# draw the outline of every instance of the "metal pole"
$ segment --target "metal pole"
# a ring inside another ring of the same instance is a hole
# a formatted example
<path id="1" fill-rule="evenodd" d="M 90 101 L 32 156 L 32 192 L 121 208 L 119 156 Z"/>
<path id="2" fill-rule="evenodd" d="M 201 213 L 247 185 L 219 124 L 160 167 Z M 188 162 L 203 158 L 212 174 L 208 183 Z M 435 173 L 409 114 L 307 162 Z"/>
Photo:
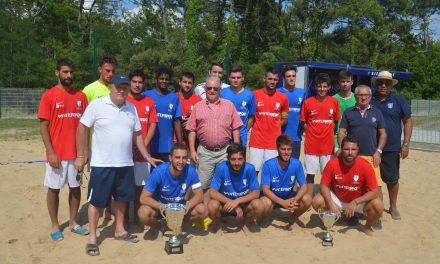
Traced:
<path id="1" fill-rule="evenodd" d="M 225 66 L 226 80 L 229 80 L 230 68 L 230 43 L 228 43 L 230 42 L 226 43 L 226 51 Z"/>
<path id="2" fill-rule="evenodd" d="M 92 68 L 93 76 L 93 80 L 96 80 L 97 78 L 97 57 L 96 36 L 96 30 L 94 27 L 93 32 L 93 70 Z"/>

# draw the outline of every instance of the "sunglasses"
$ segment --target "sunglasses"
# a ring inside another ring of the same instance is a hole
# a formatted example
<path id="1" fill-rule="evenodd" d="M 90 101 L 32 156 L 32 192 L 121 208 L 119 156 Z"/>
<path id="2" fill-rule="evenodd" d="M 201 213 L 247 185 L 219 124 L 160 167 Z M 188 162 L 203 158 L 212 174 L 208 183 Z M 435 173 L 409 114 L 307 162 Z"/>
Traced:
<path id="1" fill-rule="evenodd" d="M 204 88 L 208 91 L 215 90 L 213 91 L 218 91 L 221 89 L 218 87 L 206 87 Z"/>
<path id="2" fill-rule="evenodd" d="M 384 83 L 386 86 L 390 86 L 391 84 L 391 82 L 387 81 L 378 81 L 376 82 L 377 86 L 382 86 Z"/>

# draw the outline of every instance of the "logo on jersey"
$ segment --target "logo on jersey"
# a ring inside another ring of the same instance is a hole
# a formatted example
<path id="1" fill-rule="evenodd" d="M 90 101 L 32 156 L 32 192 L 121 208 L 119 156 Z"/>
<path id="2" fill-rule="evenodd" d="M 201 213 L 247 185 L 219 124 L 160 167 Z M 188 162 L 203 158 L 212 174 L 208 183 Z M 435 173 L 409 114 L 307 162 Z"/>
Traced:
<path id="1" fill-rule="evenodd" d="M 276 183 L 274 182 L 279 182 L 279 178 L 276 176 L 275 175 L 272 179 L 272 182 Z"/>
<path id="2" fill-rule="evenodd" d="M 183 183 L 181 187 L 184 192 L 186 189 L 186 183 Z"/>
<path id="3" fill-rule="evenodd" d="M 243 182 L 244 186 L 247 186 L 247 179 L 243 179 Z"/>
<path id="4" fill-rule="evenodd" d="M 375 117 L 372 117 L 372 121 L 374 124 L 377 120 Z"/>
<path id="5" fill-rule="evenodd" d="M 298 99 L 298 103 L 301 104 L 301 103 L 303 99 L 304 98 L 299 97 Z"/>
<path id="6" fill-rule="evenodd" d="M 193 110 L 194 106 L 195 105 L 191 105 L 190 108 L 191 112 Z"/>
<path id="7" fill-rule="evenodd" d="M 293 183 L 295 179 L 295 176 L 293 174 L 291 177 L 291 182 Z"/>
<path id="8" fill-rule="evenodd" d="M 64 106 L 63 102 L 56 102 L 55 104 L 55 108 L 58 109 L 64 107 Z"/>
<path id="9" fill-rule="evenodd" d="M 338 180 L 342 179 L 341 175 L 339 174 L 335 174 L 334 178 L 336 179 L 334 180 Z"/>
<path id="10" fill-rule="evenodd" d="M 173 109 L 173 104 L 169 104 L 169 108 L 168 110 L 170 113 Z"/>
<path id="11" fill-rule="evenodd" d="M 388 103 L 387 106 L 390 110 L 391 109 L 393 108 L 393 103 L 391 102 L 392 103 Z"/>
<path id="12" fill-rule="evenodd" d="M 317 114 L 317 110 L 311 110 L 310 115 L 313 116 Z"/>
<path id="13" fill-rule="evenodd" d="M 334 111 L 333 109 L 329 109 L 329 113 L 332 115 Z"/>
<path id="14" fill-rule="evenodd" d="M 77 108 L 81 108 L 82 102 L 83 101 L 77 101 Z"/>
<path id="15" fill-rule="evenodd" d="M 242 101 L 242 108 L 246 107 L 247 103 L 246 101 Z"/>
<path id="16" fill-rule="evenodd" d="M 357 183 L 359 179 L 359 176 L 358 175 L 354 175 L 353 178 L 354 182 Z"/>
<path id="17" fill-rule="evenodd" d="M 257 101 L 257 107 L 263 107 L 264 106 L 264 102 L 263 101 L 259 101 L 258 103 Z"/>
<path id="18" fill-rule="evenodd" d="M 280 106 L 280 103 L 278 102 L 276 102 L 275 106 L 275 110 L 279 110 Z"/>
<path id="19" fill-rule="evenodd" d="M 167 186 L 163 186 L 161 190 L 163 192 L 168 192 L 170 187 L 169 185 L 165 185 Z"/>
<path id="20" fill-rule="evenodd" d="M 225 180 L 224 185 L 225 186 L 230 186 L 231 185 L 231 181 L 229 180 Z"/>
<path id="21" fill-rule="evenodd" d="M 146 106 L 145 109 L 147 113 L 150 111 L 150 107 L 148 106 Z"/>

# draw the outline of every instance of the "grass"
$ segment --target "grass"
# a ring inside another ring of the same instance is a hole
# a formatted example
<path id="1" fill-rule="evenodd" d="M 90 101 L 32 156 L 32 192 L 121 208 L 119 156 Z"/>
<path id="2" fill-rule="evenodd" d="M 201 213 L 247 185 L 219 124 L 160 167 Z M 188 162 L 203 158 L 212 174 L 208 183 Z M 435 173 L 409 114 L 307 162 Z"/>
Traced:
<path id="1" fill-rule="evenodd" d="M 36 139 L 40 137 L 39 130 L 39 119 L 0 119 L 0 141 L 21 140 L 27 140 Z"/>

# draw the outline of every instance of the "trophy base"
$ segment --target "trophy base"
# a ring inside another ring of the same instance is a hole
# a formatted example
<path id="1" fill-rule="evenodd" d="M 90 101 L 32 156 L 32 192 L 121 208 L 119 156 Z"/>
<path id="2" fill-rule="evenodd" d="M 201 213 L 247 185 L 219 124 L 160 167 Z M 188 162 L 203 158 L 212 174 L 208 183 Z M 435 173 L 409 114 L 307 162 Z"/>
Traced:
<path id="1" fill-rule="evenodd" d="M 168 255 L 173 254 L 182 254 L 183 252 L 183 244 L 172 244 L 168 242 L 170 241 L 166 241 L 165 244 L 165 251 L 166 251 Z"/>
<path id="2" fill-rule="evenodd" d="M 322 243 L 322 245 L 327 247 L 330 246 L 330 247 L 333 246 L 333 241 L 329 241 L 323 240 Z"/>

